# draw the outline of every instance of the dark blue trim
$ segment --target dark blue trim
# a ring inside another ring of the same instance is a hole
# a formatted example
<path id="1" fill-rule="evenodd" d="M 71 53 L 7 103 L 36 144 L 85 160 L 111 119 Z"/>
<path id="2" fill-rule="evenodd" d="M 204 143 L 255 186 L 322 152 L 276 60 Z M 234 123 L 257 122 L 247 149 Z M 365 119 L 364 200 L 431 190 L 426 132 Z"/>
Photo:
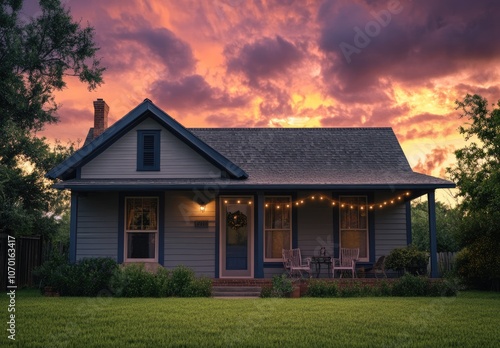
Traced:
<path id="1" fill-rule="evenodd" d="M 77 179 L 81 179 L 81 167 L 78 167 L 76 170 L 76 177 Z"/>
<path id="2" fill-rule="evenodd" d="M 216 197 L 215 202 L 215 212 L 216 216 L 215 219 L 215 271 L 214 269 L 215 278 L 219 278 L 220 276 L 220 269 L 219 271 L 220 265 L 220 197 Z"/>
<path id="3" fill-rule="evenodd" d="M 163 192 L 159 194 L 159 228 L 158 235 L 159 240 L 158 255 L 158 263 L 163 266 L 164 266 L 164 246 L 165 224 L 165 193 Z"/>
<path id="4" fill-rule="evenodd" d="M 95 179 L 89 180 L 87 184 L 84 180 L 75 182 L 71 181 L 61 182 L 54 185 L 54 188 L 63 189 L 73 189 L 82 191 L 86 191 L 151 190 L 194 190 L 199 189 L 204 190 L 209 185 L 214 185 L 223 186 L 230 195 L 230 191 L 241 191 L 272 190 L 276 191 L 280 190 L 289 192 L 295 190 L 319 190 L 323 191 L 327 190 L 340 192 L 341 191 L 351 194 L 355 194 L 359 191 L 367 192 L 367 190 L 384 191 L 388 191 L 389 186 L 395 190 L 421 190 L 425 191 L 417 194 L 412 192 L 411 200 L 425 194 L 429 189 L 448 188 L 454 188 L 455 185 L 392 185 L 387 184 L 365 185 L 343 185 L 339 184 L 335 185 L 307 184 L 286 185 L 270 184 L 252 185 L 254 184 L 243 184 L 238 181 L 201 182 L 193 184 L 191 183 L 178 183 L 172 182 L 163 184 L 158 180 L 145 179 L 143 180 L 131 179 L 126 183 L 115 183 L 126 179 L 108 180 L 104 180 L 100 183 L 96 183 Z"/>
<path id="5" fill-rule="evenodd" d="M 99 136 L 47 173 L 46 177 L 54 179 L 56 178 L 69 179 L 74 176 L 76 168 L 83 165 L 89 161 L 92 155 L 99 153 L 112 144 L 139 122 L 148 117 L 152 118 L 197 152 L 204 158 L 223 171 L 228 173 L 232 178 L 239 179 L 243 179 L 248 178 L 248 174 L 242 169 L 201 140 L 166 113 L 155 105 L 148 98 L 106 130 Z"/>
<path id="6" fill-rule="evenodd" d="M 258 194 L 254 196 L 254 212 L 255 216 L 254 235 L 255 241 L 254 248 L 255 252 L 254 267 L 254 278 L 264 278 L 264 224 L 264 202 L 265 198 L 263 192 L 259 192 Z"/>
<path id="7" fill-rule="evenodd" d="M 70 221 L 70 237 L 69 260 L 70 263 L 76 263 L 77 240 L 77 236 L 78 214 L 78 195 L 76 192 L 72 192 L 71 195 Z"/>
<path id="8" fill-rule="evenodd" d="M 137 130 L 137 171 L 160 171 L 160 134 L 161 130 Z M 144 160 L 145 154 L 152 151 L 145 148 L 144 139 L 148 136 L 153 136 L 153 150 L 152 148 L 153 156 L 153 165 L 145 165 Z"/>
<path id="9" fill-rule="evenodd" d="M 125 219 L 125 198 L 126 194 L 122 192 L 119 193 L 118 214 L 118 229 L 117 233 L 118 233 L 117 239 L 118 239 L 117 262 L 120 264 L 124 262 L 124 237 L 125 231 L 124 227 Z"/>
<path id="10" fill-rule="evenodd" d="M 431 190 L 428 194 L 428 214 L 430 237 L 430 245 L 431 275 L 430 273 L 431 278 L 438 278 L 437 259 L 437 247 L 436 226 L 436 222 L 435 199 L 435 192 Z"/>
<path id="11" fill-rule="evenodd" d="M 411 203 L 412 202 L 408 201 L 405 203 L 406 207 L 406 227 L 407 245 L 413 244 L 412 243 L 412 226 L 411 207 Z"/>
<path id="12" fill-rule="evenodd" d="M 264 264 L 263 262 L 263 267 L 266 268 L 283 268 L 284 266 L 282 262 L 265 262 Z"/>

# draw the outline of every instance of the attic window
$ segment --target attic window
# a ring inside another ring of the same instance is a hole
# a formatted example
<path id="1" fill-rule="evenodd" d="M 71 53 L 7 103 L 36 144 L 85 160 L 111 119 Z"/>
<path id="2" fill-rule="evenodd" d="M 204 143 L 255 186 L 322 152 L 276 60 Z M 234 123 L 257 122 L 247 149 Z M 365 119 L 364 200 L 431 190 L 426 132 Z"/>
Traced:
<path id="1" fill-rule="evenodd" d="M 138 130 L 138 138 L 137 145 L 138 143 L 137 154 L 137 171 L 160 171 L 160 130 Z"/>

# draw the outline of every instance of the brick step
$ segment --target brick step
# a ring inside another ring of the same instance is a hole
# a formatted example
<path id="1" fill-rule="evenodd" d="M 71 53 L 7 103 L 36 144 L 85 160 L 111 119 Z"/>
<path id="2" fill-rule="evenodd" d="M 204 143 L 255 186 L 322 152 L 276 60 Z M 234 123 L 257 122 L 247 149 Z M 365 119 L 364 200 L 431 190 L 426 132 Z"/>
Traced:
<path id="1" fill-rule="evenodd" d="M 214 286 L 212 289 L 212 296 L 215 297 L 260 297 L 261 291 L 261 287 L 235 286 Z"/>

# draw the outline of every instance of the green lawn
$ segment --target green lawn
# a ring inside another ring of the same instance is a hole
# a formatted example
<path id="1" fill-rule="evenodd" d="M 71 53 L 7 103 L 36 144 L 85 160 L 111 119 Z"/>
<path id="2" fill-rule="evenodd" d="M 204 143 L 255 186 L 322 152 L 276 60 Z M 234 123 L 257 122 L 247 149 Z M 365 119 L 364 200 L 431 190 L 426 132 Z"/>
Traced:
<path id="1" fill-rule="evenodd" d="M 310 298 L 290 299 L 237 299 L 133 298 L 53 298 L 41 297 L 34 292 L 25 290 L 18 293 L 16 305 L 16 344 L 7 345 L 7 303 L 5 294 L 0 300 L 1 320 L 3 324 L 0 346 L 39 347 L 122 347 L 201 346 L 240 347 L 245 346 L 338 347 L 500 347 L 500 293 L 461 292 L 457 298 L 354 298 L 314 299 Z"/>

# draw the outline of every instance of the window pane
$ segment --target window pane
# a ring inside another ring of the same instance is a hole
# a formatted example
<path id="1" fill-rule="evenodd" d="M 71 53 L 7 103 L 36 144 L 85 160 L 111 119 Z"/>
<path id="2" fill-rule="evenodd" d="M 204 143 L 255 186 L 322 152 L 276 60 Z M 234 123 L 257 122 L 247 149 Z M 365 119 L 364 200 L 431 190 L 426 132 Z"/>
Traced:
<path id="1" fill-rule="evenodd" d="M 360 252 L 359 257 L 362 258 L 368 258 L 367 241 L 366 237 L 367 231 L 365 230 L 343 230 L 341 233 L 341 238 L 342 248 L 359 248 Z"/>
<path id="2" fill-rule="evenodd" d="M 137 233 L 127 233 L 128 242 L 127 247 L 128 251 L 127 254 L 127 258 L 133 258 L 144 259 L 155 258 L 155 243 L 156 233 L 147 233 L 139 232 Z"/>
<path id="3" fill-rule="evenodd" d="M 154 197 L 148 197 L 144 198 L 126 198 L 126 230 L 157 230 L 157 219 L 158 199 Z"/>
<path id="4" fill-rule="evenodd" d="M 273 231 L 266 231 L 266 247 L 265 258 L 282 258 L 282 249 L 290 249 L 290 230 L 275 230 Z"/>
<path id="5" fill-rule="evenodd" d="M 285 197 L 266 197 L 265 202 L 265 259 L 282 259 L 282 249 L 289 249 L 291 244 L 291 201 L 290 197 L 283 196 Z"/>
<path id="6" fill-rule="evenodd" d="M 368 217 L 366 209 L 366 197 L 362 196 L 345 196 L 340 198 L 340 229 L 341 248 L 359 248 L 360 252 L 360 258 L 364 259 L 368 258 L 368 222 Z"/>

